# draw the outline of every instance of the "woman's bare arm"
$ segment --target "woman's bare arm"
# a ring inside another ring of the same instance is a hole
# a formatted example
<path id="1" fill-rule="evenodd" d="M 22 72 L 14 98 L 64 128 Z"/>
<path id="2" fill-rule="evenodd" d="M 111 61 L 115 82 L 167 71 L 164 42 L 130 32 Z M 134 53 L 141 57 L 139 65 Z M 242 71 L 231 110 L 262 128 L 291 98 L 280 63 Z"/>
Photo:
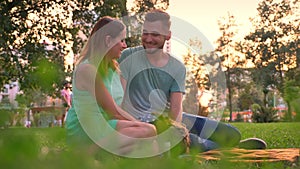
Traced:
<path id="1" fill-rule="evenodd" d="M 75 77 L 76 83 L 76 88 L 80 90 L 84 90 L 88 91 L 91 95 L 95 97 L 97 102 L 104 110 L 106 112 L 111 116 L 118 119 L 133 120 L 137 120 L 132 116 L 126 112 L 117 105 L 112 97 L 106 88 L 101 78 L 97 73 L 97 70 L 93 65 L 89 64 L 81 64 L 77 69 Z"/>

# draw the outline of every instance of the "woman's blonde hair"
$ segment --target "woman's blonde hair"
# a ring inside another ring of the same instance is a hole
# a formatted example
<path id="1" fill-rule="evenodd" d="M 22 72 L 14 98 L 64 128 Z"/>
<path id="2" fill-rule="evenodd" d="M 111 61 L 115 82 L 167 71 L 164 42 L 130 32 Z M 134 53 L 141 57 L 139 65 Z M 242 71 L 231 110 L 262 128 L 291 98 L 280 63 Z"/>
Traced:
<path id="1" fill-rule="evenodd" d="M 89 39 L 88 39 L 86 44 L 82 50 L 82 51 L 76 64 L 78 64 L 87 59 L 94 64 L 99 66 L 98 70 L 101 75 L 105 75 L 107 71 L 108 68 L 111 67 L 116 70 L 119 70 L 118 65 L 116 60 L 112 60 L 112 62 L 110 62 L 104 57 L 107 52 L 108 52 L 109 48 L 106 43 L 105 40 L 108 35 L 114 38 L 118 37 L 123 30 L 125 29 L 125 25 L 120 21 L 114 18 L 108 16 L 104 16 L 97 21 L 92 30 Z"/>

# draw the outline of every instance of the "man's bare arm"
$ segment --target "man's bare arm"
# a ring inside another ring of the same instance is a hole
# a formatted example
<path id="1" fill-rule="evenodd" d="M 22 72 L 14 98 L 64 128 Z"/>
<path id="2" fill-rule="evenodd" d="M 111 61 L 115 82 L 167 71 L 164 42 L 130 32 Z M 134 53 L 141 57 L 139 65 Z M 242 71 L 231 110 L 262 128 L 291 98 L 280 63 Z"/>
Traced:
<path id="1" fill-rule="evenodd" d="M 182 106 L 183 94 L 180 92 L 172 92 L 170 98 L 170 108 L 169 117 L 174 120 L 178 122 L 181 122 L 182 118 Z"/>

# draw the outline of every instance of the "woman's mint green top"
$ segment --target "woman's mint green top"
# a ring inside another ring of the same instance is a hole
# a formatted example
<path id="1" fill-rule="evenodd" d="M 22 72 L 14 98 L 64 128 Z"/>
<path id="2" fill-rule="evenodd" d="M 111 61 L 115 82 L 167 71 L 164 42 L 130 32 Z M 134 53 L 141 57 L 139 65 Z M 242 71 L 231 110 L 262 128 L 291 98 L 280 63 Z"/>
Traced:
<path id="1" fill-rule="evenodd" d="M 78 90 L 76 87 L 76 82 L 74 77 L 73 79 L 72 85 L 73 87 L 73 91 L 72 106 L 69 110 L 67 115 L 66 122 L 67 135 L 68 141 L 75 141 L 74 138 L 78 141 L 97 141 L 112 132 L 116 128 L 117 120 L 108 120 L 108 116 L 104 111 L 101 106 L 98 105 L 96 99 L 87 91 Z M 117 104 L 120 105 L 122 101 L 123 97 L 123 90 L 118 73 L 109 68 L 108 73 L 106 77 L 102 79 L 107 89 Z M 87 61 L 80 64 L 88 64 Z M 76 73 L 76 69 L 74 72 Z"/>

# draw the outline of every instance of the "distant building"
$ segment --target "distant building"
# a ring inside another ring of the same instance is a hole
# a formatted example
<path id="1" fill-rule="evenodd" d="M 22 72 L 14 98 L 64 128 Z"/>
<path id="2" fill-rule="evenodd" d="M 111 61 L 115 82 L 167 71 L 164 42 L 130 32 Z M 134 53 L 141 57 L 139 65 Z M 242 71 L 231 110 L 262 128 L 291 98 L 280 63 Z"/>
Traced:
<path id="1" fill-rule="evenodd" d="M 13 106 L 14 107 L 18 107 L 18 104 L 16 100 L 15 101 L 17 94 L 18 94 L 20 90 L 19 83 L 17 81 L 13 81 L 13 82 L 4 85 L 0 93 L 0 103 L 7 104 L 9 104 Z"/>

